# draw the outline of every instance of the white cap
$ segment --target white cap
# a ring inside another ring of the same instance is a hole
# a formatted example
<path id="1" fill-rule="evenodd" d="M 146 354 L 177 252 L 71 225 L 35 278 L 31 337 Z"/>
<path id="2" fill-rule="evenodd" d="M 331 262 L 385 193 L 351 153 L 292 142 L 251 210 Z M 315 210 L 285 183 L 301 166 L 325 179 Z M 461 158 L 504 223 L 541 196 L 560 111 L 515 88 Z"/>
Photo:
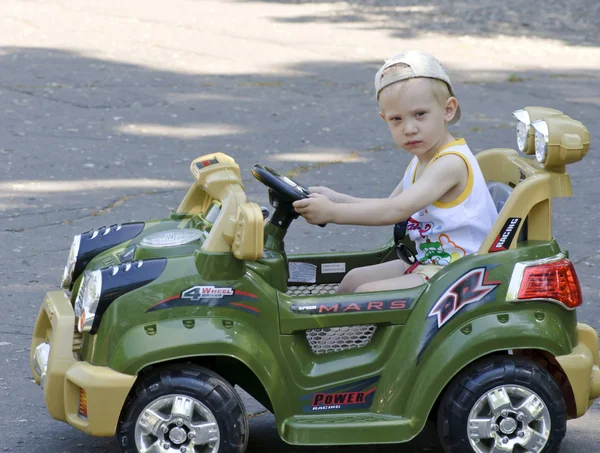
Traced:
<path id="1" fill-rule="evenodd" d="M 413 78 L 431 78 L 443 81 L 447 84 L 451 96 L 455 96 L 450 80 L 445 70 L 439 61 L 434 57 L 426 52 L 414 50 L 405 51 L 385 61 L 383 65 L 377 72 L 375 76 L 375 83 L 376 99 L 379 100 L 379 95 L 384 88 L 396 82 Z M 384 70 L 399 64 L 407 66 L 411 71 L 401 72 L 388 71 L 384 74 Z M 454 124 L 460 119 L 461 113 L 460 106 L 458 106 L 454 117 L 449 124 Z"/>

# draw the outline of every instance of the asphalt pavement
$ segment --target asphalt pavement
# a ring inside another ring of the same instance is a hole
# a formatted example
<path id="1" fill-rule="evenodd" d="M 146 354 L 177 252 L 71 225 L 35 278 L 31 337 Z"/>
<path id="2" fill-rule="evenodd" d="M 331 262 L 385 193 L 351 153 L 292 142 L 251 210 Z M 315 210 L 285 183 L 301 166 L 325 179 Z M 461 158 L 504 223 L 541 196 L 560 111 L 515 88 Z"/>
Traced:
<path id="1" fill-rule="evenodd" d="M 448 69 L 462 108 L 462 120 L 450 130 L 457 136 L 465 137 L 474 152 L 493 147 L 516 147 L 512 111 L 528 105 L 553 106 L 588 126 L 592 145 L 584 161 L 570 166 L 574 197 L 554 201 L 554 234 L 576 264 L 585 299 L 579 319 L 600 330 L 600 261 L 598 197 L 600 125 L 600 6 L 595 0 L 531 2 L 463 1 L 317 1 L 173 0 L 169 1 L 3 0 L 0 4 L 0 378 L 0 451 L 34 453 L 119 453 L 117 440 L 93 438 L 48 417 L 41 389 L 33 383 L 29 366 L 29 349 L 34 321 L 45 292 L 58 287 L 73 235 L 102 225 L 166 217 L 177 206 L 191 183 L 188 163 L 194 158 L 217 150 L 232 155 L 241 166 L 249 199 L 267 207 L 267 189 L 250 176 L 253 163 L 268 164 L 293 176 L 307 185 L 323 185 L 364 197 L 386 197 L 398 182 L 410 157 L 397 149 L 378 113 L 372 86 L 373 75 L 384 59 L 404 49 L 423 49 L 436 55 Z M 334 452 L 441 452 L 431 426 L 409 444 L 382 447 L 304 448 L 288 446 L 278 438 L 271 415 L 246 396 L 252 417 L 249 453 Z M 285 240 L 288 252 L 362 250 L 384 243 L 391 236 L 391 228 L 335 226 L 319 229 L 297 220 Z M 585 417 L 570 422 L 561 453 L 597 453 L 600 406 L 594 405 Z"/>

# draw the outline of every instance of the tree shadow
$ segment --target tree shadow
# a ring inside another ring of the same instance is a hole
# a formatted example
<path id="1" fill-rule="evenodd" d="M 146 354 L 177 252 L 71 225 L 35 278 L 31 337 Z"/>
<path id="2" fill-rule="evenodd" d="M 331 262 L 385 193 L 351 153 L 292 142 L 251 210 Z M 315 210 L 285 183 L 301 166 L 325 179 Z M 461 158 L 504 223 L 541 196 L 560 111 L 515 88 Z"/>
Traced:
<path id="1" fill-rule="evenodd" d="M 189 74 L 99 59 L 58 49 L 0 47 L 0 118 L 4 130 L 0 153 L 0 203 L 9 206 L 0 211 L 0 236 L 8 246 L 3 250 L 4 261 L 11 264 L 24 303 L 9 304 L 8 314 L 19 311 L 23 325 L 29 325 L 45 286 L 56 285 L 72 235 L 100 224 L 159 217 L 180 202 L 185 188 L 160 188 L 160 182 L 191 182 L 188 162 L 202 154 L 219 151 L 232 155 L 240 165 L 250 198 L 266 204 L 266 188 L 251 178 L 250 169 L 255 162 L 268 163 L 286 172 L 294 172 L 297 178 L 308 185 L 323 184 L 362 196 L 385 197 L 396 185 L 410 156 L 399 152 L 379 116 L 373 96 L 372 77 L 379 63 L 368 61 L 357 63 L 299 63 L 288 69 L 291 75 L 225 74 Z M 600 92 L 598 80 L 576 72 L 522 72 L 516 80 L 509 71 L 497 71 L 493 83 L 470 70 L 469 82 L 455 86 L 465 115 L 452 133 L 466 137 L 474 151 L 495 147 L 514 147 L 514 123 L 509 112 L 525 105 L 544 105 L 557 108 L 587 123 L 595 143 L 600 137 L 600 100 L 592 94 Z M 576 236 L 570 226 L 589 213 L 598 157 L 590 152 L 584 164 L 571 166 L 575 195 L 556 215 L 563 221 L 555 223 L 555 235 L 573 239 L 574 244 L 561 240 L 575 258 L 590 251 L 580 237 L 597 237 L 596 222 L 579 222 Z M 286 246 L 303 246 L 302 251 L 318 251 L 364 249 L 383 242 L 392 235 L 389 228 L 379 229 L 377 235 L 347 226 L 329 226 L 322 230 L 298 220 Z M 26 402 L 0 418 L 14 420 L 28 410 L 31 417 L 40 417 L 41 393 L 33 384 L 14 387 L 14 399 Z M 55 451 L 64 445 L 47 422 L 40 429 L 39 451 Z M 95 189 L 86 184 L 55 192 L 56 182 L 92 182 L 113 181 Z M 22 352 L 18 372 L 28 377 L 26 352 Z M 148 179 L 156 181 L 155 197 L 146 196 Z M 104 451 L 118 451 L 116 441 L 102 441 Z M 458 67 L 447 65 L 451 75 L 465 76 Z M 322 451 L 376 451 L 356 447 Z M 55 448 L 42 450 L 45 439 L 53 439 Z M 30 285 L 23 283 L 25 273 L 36 274 Z M 259 438 L 254 438 L 255 451 L 261 451 Z M 280 441 L 273 440 L 273 451 L 279 451 Z M 21 429 L 11 439 L 27 436 Z M 276 434 L 272 426 L 261 432 Z M 77 439 L 88 440 L 88 436 L 77 434 Z M 25 180 L 23 188 L 12 186 Z M 49 183 L 37 188 L 33 182 Z M 62 432 L 75 432 L 65 425 Z M 114 186 L 114 180 L 128 185 Z M 393 451 L 392 446 L 376 450 Z"/>
<path id="2" fill-rule="evenodd" d="M 494 37 L 500 35 L 518 37 L 524 36 L 548 39 L 559 39 L 570 45 L 593 46 L 600 44 L 600 37 L 597 32 L 600 27 L 600 4 L 583 0 L 568 2 L 552 1 L 541 7 L 537 3 L 512 0 L 500 2 L 493 0 L 468 0 L 457 2 L 446 0 L 434 0 L 426 2 L 418 2 L 411 0 L 261 0 L 266 3 L 299 4 L 332 4 L 331 10 L 320 10 L 310 15 L 301 15 L 291 18 L 276 18 L 275 21 L 296 23 L 311 22 L 361 24 L 366 28 L 386 29 L 393 37 L 414 38 L 427 33 L 435 32 L 450 36 Z"/>
<path id="3" fill-rule="evenodd" d="M 0 218 L 20 216 L 23 221 L 2 222 L 9 231 L 45 224 L 41 213 L 57 221 L 101 213 L 129 195 L 148 192 L 149 180 L 170 182 L 157 190 L 178 192 L 172 198 L 180 198 L 186 183 L 191 183 L 188 170 L 190 160 L 216 150 L 230 154 L 240 163 L 248 192 L 266 202 L 266 190 L 250 176 L 250 167 L 257 162 L 270 164 L 295 175 L 308 184 L 327 184 L 338 178 L 346 191 L 356 187 L 365 195 L 384 196 L 392 190 L 396 182 L 358 180 L 350 175 L 368 165 L 375 171 L 384 171 L 391 153 L 398 154 L 385 126 L 380 120 L 371 81 L 379 63 L 301 62 L 289 68 L 287 75 L 229 74 L 189 74 L 100 59 L 56 49 L 0 47 L 0 99 L 6 107 L 0 114 L 5 133 L 0 153 Z M 600 100 L 588 94 L 577 97 L 573 94 L 595 92 L 590 78 L 580 72 L 523 72 L 515 79 L 509 71 L 496 71 L 494 84 L 473 70 L 464 72 L 450 64 L 448 72 L 461 78 L 468 72 L 468 82 L 455 84 L 465 114 L 454 133 L 471 136 L 473 149 L 513 145 L 510 111 L 522 107 L 523 98 L 548 106 L 551 91 L 553 107 L 568 109 L 569 100 L 590 108 L 600 106 Z M 402 152 L 396 158 L 400 167 L 409 160 Z M 66 181 L 91 181 L 95 184 L 62 184 Z M 507 91 L 518 95 L 507 98 Z"/>

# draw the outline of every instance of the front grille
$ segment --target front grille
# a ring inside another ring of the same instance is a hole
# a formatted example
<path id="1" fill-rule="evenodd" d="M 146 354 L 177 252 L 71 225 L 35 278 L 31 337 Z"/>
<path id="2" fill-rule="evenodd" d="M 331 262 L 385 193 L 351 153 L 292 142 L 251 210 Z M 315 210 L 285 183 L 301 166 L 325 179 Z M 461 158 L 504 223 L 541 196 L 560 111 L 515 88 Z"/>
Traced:
<path id="1" fill-rule="evenodd" d="M 376 325 L 357 325 L 353 326 L 336 327 L 321 329 L 315 329 L 306 331 L 306 336 L 313 353 L 318 354 L 325 354 L 364 347 L 369 344 L 376 330 Z"/>
<path id="2" fill-rule="evenodd" d="M 288 286 L 288 290 L 286 294 L 289 296 L 301 296 L 322 295 L 335 294 L 339 284 L 318 284 L 314 285 L 294 286 Z"/>
<path id="3" fill-rule="evenodd" d="M 357 325 L 353 326 L 336 327 L 321 329 L 315 329 L 306 331 L 306 337 L 314 354 L 325 354 L 343 351 L 349 349 L 355 349 L 367 346 L 371 341 L 376 329 L 376 325 Z M 307 296 L 330 295 L 335 294 L 339 284 L 322 284 L 295 286 L 288 286 L 287 296 Z"/>

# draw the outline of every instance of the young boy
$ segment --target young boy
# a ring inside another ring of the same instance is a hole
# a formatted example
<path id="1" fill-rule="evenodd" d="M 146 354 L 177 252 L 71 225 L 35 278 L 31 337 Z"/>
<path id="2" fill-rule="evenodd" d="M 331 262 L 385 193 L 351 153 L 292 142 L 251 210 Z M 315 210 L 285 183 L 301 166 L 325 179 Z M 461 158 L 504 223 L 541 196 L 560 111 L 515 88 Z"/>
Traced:
<path id="1" fill-rule="evenodd" d="M 444 266 L 466 255 L 477 251 L 498 215 L 477 162 L 463 139 L 455 139 L 448 131 L 448 126 L 460 119 L 460 109 L 448 76 L 439 61 L 429 54 L 419 51 L 406 51 L 386 61 L 375 76 L 375 87 L 381 118 L 386 122 L 397 145 L 414 156 L 396 189 L 385 199 L 371 199 L 357 198 L 336 192 L 326 187 L 311 187 L 311 197 L 294 202 L 295 210 L 311 224 L 391 225 L 409 219 L 408 232 L 417 247 L 417 264 L 410 266 L 400 260 L 354 269 L 345 276 L 338 289 L 338 293 L 360 292 L 399 289 L 421 285 Z"/>

